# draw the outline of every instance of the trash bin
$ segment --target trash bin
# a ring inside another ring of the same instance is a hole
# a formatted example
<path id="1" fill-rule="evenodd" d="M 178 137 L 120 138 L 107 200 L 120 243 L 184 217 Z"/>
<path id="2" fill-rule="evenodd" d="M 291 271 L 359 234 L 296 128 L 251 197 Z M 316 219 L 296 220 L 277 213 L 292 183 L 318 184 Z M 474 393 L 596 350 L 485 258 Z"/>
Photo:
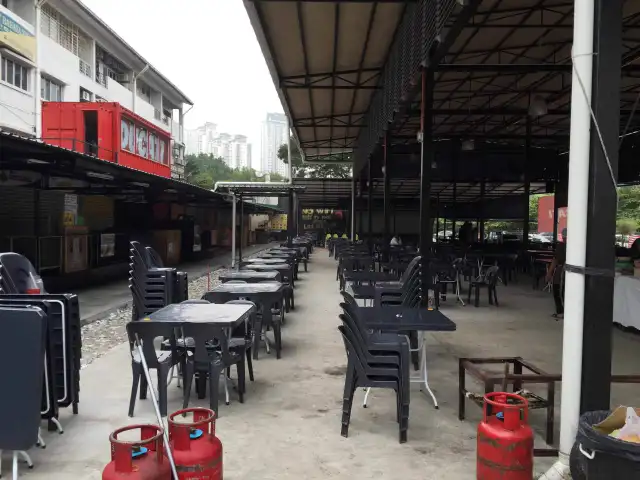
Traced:
<path id="1" fill-rule="evenodd" d="M 581 416 L 575 445 L 571 453 L 571 472 L 573 480 L 624 480 L 640 478 L 640 445 L 620 440 L 604 434 L 593 428 L 593 425 L 597 425 L 610 415 L 611 411 L 595 411 L 586 413 Z"/>

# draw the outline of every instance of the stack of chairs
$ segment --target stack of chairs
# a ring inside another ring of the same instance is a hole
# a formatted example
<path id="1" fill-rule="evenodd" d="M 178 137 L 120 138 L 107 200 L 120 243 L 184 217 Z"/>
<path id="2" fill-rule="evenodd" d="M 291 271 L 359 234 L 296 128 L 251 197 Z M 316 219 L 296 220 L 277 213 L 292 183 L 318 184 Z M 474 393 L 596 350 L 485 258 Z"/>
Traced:
<path id="1" fill-rule="evenodd" d="M 50 294 L 45 291 L 41 281 L 30 261 L 21 255 L 13 253 L 1 253 L 0 258 L 0 265 L 2 265 L 3 287 L 0 293 L 0 307 L 18 309 L 38 308 L 43 313 L 46 331 L 44 361 L 45 365 L 41 406 L 41 418 L 47 420 L 49 430 L 63 433 L 63 429 L 58 420 L 59 409 L 72 406 L 74 415 L 78 413 L 82 348 L 80 312 L 78 297 L 73 294 Z"/>
<path id="2" fill-rule="evenodd" d="M 3 450 L 13 452 L 13 478 L 18 479 L 18 461 L 21 456 L 27 463 L 30 469 L 34 466 L 26 451 L 39 442 L 42 447 L 39 434 L 40 416 L 40 406 L 43 389 L 42 377 L 46 377 L 46 369 L 43 360 L 47 359 L 45 343 L 47 332 L 46 315 L 38 306 L 0 306 L 0 335 L 4 343 L 0 353 L 0 361 L 4 367 L 0 372 L 0 380 L 7 390 L 0 398 L 0 455 Z"/>
<path id="3" fill-rule="evenodd" d="M 165 268 L 158 254 L 150 247 L 144 247 L 138 242 L 132 240 L 130 251 L 130 271 L 129 286 L 133 297 L 132 320 L 136 321 L 172 303 L 180 303 L 188 298 L 188 278 L 186 272 L 179 272 L 174 268 Z"/>

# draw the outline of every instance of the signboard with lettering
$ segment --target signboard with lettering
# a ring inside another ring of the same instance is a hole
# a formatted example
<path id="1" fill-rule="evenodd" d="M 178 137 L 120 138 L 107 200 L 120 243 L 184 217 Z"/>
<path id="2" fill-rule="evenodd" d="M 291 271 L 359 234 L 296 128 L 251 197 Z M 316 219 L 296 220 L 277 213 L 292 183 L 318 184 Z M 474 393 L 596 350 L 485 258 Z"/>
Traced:
<path id="1" fill-rule="evenodd" d="M 6 47 L 29 60 L 34 62 L 36 58 L 36 39 L 34 33 L 34 27 L 6 8 L 0 5 L 0 47 Z"/>
<path id="2" fill-rule="evenodd" d="M 162 138 L 155 133 L 148 131 L 146 128 L 123 116 L 121 120 L 121 149 L 127 152 L 133 153 L 144 158 L 167 165 L 169 164 L 167 144 L 167 140 Z"/>

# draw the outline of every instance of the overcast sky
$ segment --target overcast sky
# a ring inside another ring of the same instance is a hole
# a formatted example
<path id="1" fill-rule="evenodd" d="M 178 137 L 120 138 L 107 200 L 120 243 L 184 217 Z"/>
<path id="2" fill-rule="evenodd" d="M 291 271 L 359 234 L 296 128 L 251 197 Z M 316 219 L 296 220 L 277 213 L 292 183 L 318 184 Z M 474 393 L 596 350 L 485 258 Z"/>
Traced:
<path id="1" fill-rule="evenodd" d="M 282 108 L 261 51 L 241 0 L 81 0 L 145 58 L 189 97 L 196 104 L 185 118 L 186 128 L 194 128 L 208 121 L 216 123 L 221 131 L 247 135 L 253 145 L 254 162 L 259 161 L 261 123 L 268 112 L 282 112 Z"/>

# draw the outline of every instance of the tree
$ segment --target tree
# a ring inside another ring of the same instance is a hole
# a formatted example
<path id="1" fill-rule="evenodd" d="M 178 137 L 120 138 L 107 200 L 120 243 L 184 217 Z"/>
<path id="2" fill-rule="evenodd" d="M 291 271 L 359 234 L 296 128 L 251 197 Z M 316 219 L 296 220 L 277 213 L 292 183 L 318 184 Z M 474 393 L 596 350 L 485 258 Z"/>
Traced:
<path id="1" fill-rule="evenodd" d="M 241 181 L 252 182 L 265 180 L 265 176 L 259 177 L 253 168 L 245 167 L 235 169 L 228 166 L 221 157 L 215 157 L 210 154 L 202 154 L 194 155 L 193 154 L 185 156 L 185 177 L 187 182 L 208 189 L 213 189 L 217 181 Z"/>
<path id="2" fill-rule="evenodd" d="M 335 162 L 351 162 L 352 154 L 336 155 L 329 155 L 318 158 L 318 161 L 326 161 L 332 163 L 316 163 L 310 164 L 303 162 L 301 153 L 295 140 L 291 137 L 290 142 L 292 149 L 291 155 L 292 163 L 292 171 L 294 178 L 351 178 L 352 174 L 352 167 L 348 164 L 341 164 Z M 279 159 L 288 165 L 288 145 L 284 144 L 279 147 L 277 155 Z"/>

